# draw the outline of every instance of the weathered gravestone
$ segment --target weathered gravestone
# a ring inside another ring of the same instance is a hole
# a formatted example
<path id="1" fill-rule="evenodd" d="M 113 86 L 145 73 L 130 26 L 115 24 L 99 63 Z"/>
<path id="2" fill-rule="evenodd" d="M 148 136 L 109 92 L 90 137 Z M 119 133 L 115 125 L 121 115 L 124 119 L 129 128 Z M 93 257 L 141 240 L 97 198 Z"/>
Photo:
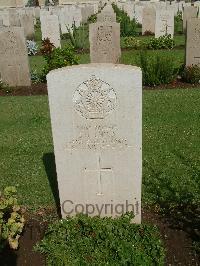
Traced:
<path id="1" fill-rule="evenodd" d="M 187 20 L 193 18 L 197 18 L 198 8 L 193 6 L 186 6 L 185 8 L 184 6 L 183 19 L 183 30 L 186 30 L 186 26 Z"/>
<path id="2" fill-rule="evenodd" d="M 89 31 L 90 51 L 90 55 L 91 63 L 115 63 L 119 62 L 119 59 L 121 55 L 120 40 L 120 25 L 119 23 L 111 22 L 106 22 L 104 23 L 98 22 L 89 25 Z"/>
<path id="3" fill-rule="evenodd" d="M 144 6 L 139 2 L 138 5 L 136 2 L 134 9 L 134 17 L 137 22 L 141 24 L 142 24 L 142 18 L 143 10 Z"/>
<path id="4" fill-rule="evenodd" d="M 37 19 L 41 18 L 40 17 L 40 7 L 35 7 L 34 10 L 36 20 Z"/>
<path id="5" fill-rule="evenodd" d="M 168 10 L 172 10 L 174 14 L 174 16 L 176 16 L 178 12 L 178 3 L 174 2 L 169 3 L 171 2 L 166 2 L 166 9 Z"/>
<path id="6" fill-rule="evenodd" d="M 62 34 L 68 33 L 70 29 L 71 32 L 75 21 L 74 20 L 73 12 L 72 11 L 72 7 L 70 6 L 63 6 L 65 7 L 61 8 L 59 16 L 59 21 L 61 26 L 61 30 Z M 79 25 L 77 25 L 77 23 L 74 24 L 78 26 L 80 25 L 80 23 L 82 19 L 81 15 L 82 16 L 81 10 L 79 7 L 79 11 L 81 19 L 78 20 L 78 22 Z"/>
<path id="7" fill-rule="evenodd" d="M 24 7 L 25 5 L 24 1 L 25 2 L 26 1 L 22 0 L 16 0 L 16 7 Z"/>
<path id="8" fill-rule="evenodd" d="M 42 38 L 43 40 L 47 38 L 53 43 L 55 47 L 59 47 L 61 46 L 60 41 L 60 28 L 58 18 L 56 15 L 44 15 L 46 16 L 41 16 L 40 21 L 41 19 L 41 24 Z"/>
<path id="9" fill-rule="evenodd" d="M 41 7 L 45 6 L 45 4 L 46 0 L 38 0 L 39 6 Z"/>
<path id="10" fill-rule="evenodd" d="M 83 23 L 87 23 L 88 18 L 95 13 L 94 8 L 94 6 L 92 5 L 83 5 L 85 6 L 81 8 L 81 12 L 82 20 Z"/>
<path id="11" fill-rule="evenodd" d="M 19 27 L 21 26 L 19 14 L 18 14 L 16 9 L 10 9 L 8 10 L 9 14 L 9 26 L 15 26 Z"/>
<path id="12" fill-rule="evenodd" d="M 134 211 L 135 217 L 134 221 L 140 224 L 141 218 L 141 189 L 142 167 L 142 76 L 140 68 L 131 66 L 108 64 L 90 64 L 71 67 L 67 67 L 50 72 L 47 76 L 49 102 L 54 145 L 60 202 L 63 218 L 67 215 L 74 215 L 78 212 L 87 213 L 91 215 L 110 216 L 114 217 L 128 211 Z"/>
<path id="13" fill-rule="evenodd" d="M 127 2 L 123 4 L 123 9 L 127 14 L 129 16 L 132 21 L 134 17 L 134 2 Z"/>
<path id="14" fill-rule="evenodd" d="M 142 33 L 144 36 L 145 32 L 148 32 L 155 33 L 155 28 L 156 16 L 156 12 L 154 7 L 144 7 L 143 11 L 142 24 Z"/>
<path id="15" fill-rule="evenodd" d="M 3 22 L 3 26 L 10 26 L 9 14 L 8 10 L 0 10 L 0 20 L 1 18 Z"/>
<path id="16" fill-rule="evenodd" d="M 110 10 L 106 9 L 104 10 L 103 8 L 102 12 L 98 13 L 97 16 L 97 22 L 116 22 L 116 15 L 113 9 L 112 10 L 112 6 Z"/>
<path id="17" fill-rule="evenodd" d="M 82 21 L 82 9 L 80 7 L 76 6 L 71 6 L 69 10 L 69 11 L 71 15 L 72 24 L 76 26 L 77 27 L 79 27 L 81 25 Z"/>
<path id="18" fill-rule="evenodd" d="M 48 15 L 52 15 L 50 11 L 44 8 L 40 9 L 40 21 L 41 23 L 41 19 L 45 16 Z"/>
<path id="19" fill-rule="evenodd" d="M 1 0 L 0 3 L 0 8 L 11 7 L 16 7 L 16 0 Z"/>
<path id="20" fill-rule="evenodd" d="M 199 65 L 200 67 L 200 19 L 196 18 L 192 18 L 194 19 L 189 19 L 187 22 L 186 49 L 186 66 L 197 65 Z"/>
<path id="21" fill-rule="evenodd" d="M 29 39 L 33 39 L 35 33 L 34 28 L 34 17 L 31 15 L 22 14 L 20 17 L 21 25 L 24 29 L 24 33 L 26 38 Z"/>
<path id="22" fill-rule="evenodd" d="M 28 55 L 25 41 L 24 32 L 23 28 L 19 27 L 1 27 L 0 30 L 0 78 L 6 83 L 11 86 L 31 86 L 30 75 L 29 64 L 28 59 Z"/>
<path id="23" fill-rule="evenodd" d="M 174 14 L 173 10 L 157 9 L 156 12 L 156 16 L 155 33 L 155 37 L 157 38 L 161 36 L 168 35 L 170 34 L 173 39 L 174 31 Z"/>
<path id="24" fill-rule="evenodd" d="M 194 1 L 194 7 L 196 7 L 198 11 L 197 10 L 198 14 L 198 18 L 200 18 L 200 1 L 196 1 L 195 3 Z"/>

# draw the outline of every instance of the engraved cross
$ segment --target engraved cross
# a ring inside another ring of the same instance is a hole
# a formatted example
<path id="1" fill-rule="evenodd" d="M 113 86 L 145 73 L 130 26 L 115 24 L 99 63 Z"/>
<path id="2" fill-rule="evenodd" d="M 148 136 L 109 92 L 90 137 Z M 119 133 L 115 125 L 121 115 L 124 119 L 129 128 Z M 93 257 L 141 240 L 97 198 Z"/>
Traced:
<path id="1" fill-rule="evenodd" d="M 109 173 L 113 172 L 112 171 L 112 168 L 105 167 L 105 168 L 101 166 L 101 159 L 99 155 L 98 158 L 98 178 L 97 182 L 98 186 L 98 191 L 97 195 L 100 196 L 104 195 L 103 194 L 103 187 L 102 174 L 106 172 Z"/>

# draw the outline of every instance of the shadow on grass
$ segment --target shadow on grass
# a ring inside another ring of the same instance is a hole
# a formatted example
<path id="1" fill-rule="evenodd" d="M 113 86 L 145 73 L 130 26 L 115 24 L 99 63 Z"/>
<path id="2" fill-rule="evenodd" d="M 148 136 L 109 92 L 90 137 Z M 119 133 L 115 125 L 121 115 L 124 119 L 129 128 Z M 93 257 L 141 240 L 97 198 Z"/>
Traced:
<path id="1" fill-rule="evenodd" d="M 48 177 L 49 182 L 54 198 L 56 205 L 57 210 L 57 214 L 58 214 L 60 218 L 61 216 L 60 203 L 58 187 L 57 178 L 56 168 L 55 159 L 54 153 L 46 153 L 45 155 L 44 153 L 42 160 L 43 158 L 43 163 L 45 167 L 46 173 Z"/>

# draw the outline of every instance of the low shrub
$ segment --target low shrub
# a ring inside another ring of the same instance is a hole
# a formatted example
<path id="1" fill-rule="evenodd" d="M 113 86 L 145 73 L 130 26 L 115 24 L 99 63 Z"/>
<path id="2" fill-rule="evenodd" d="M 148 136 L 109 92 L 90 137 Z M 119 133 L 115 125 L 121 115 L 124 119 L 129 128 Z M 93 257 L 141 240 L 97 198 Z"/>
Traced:
<path id="1" fill-rule="evenodd" d="M 175 64 L 173 59 L 169 57 L 165 56 L 157 56 L 159 55 L 154 56 L 150 56 L 145 52 L 141 52 L 140 55 L 140 59 L 139 64 L 141 67 L 143 74 L 143 84 L 147 86 L 154 86 L 162 84 L 167 84 L 171 82 L 176 78 L 178 73 L 178 69 Z"/>
<path id="2" fill-rule="evenodd" d="M 137 39 L 134 37 L 130 36 L 128 37 L 124 37 L 124 46 L 127 48 L 129 48 L 138 49 L 136 50 L 144 48 L 145 44 L 142 40 Z"/>
<path id="3" fill-rule="evenodd" d="M 35 84 L 37 84 L 41 82 L 41 75 L 36 71 L 38 70 L 33 70 L 31 73 L 31 81 Z"/>
<path id="4" fill-rule="evenodd" d="M 19 239 L 24 227 L 25 221 L 22 208 L 18 205 L 18 202 L 16 196 L 16 188 L 14 187 L 6 187 L 3 192 L 0 192 L 0 252 L 8 243 L 11 249 L 17 249 L 19 244 Z"/>
<path id="5" fill-rule="evenodd" d="M 151 38 L 149 39 L 145 38 L 139 39 L 135 37 L 129 36 L 122 38 L 122 45 L 126 48 L 131 48 L 139 50 L 140 49 L 158 50 L 161 49 L 171 49 L 174 47 L 175 43 L 173 39 L 172 39 L 170 35 L 166 36 L 162 36 L 158 38 Z"/>
<path id="6" fill-rule="evenodd" d="M 89 29 L 87 25 L 83 25 L 79 27 L 76 27 L 74 23 L 71 30 L 68 27 L 68 33 L 70 41 L 72 45 L 75 49 L 83 49 L 87 47 L 89 47 Z"/>
<path id="7" fill-rule="evenodd" d="M 9 87 L 7 84 L 2 81 L 2 79 L 0 79 L 0 90 L 3 90 L 7 88 L 8 87 Z"/>
<path id="8" fill-rule="evenodd" d="M 44 238 L 39 245 L 36 246 L 36 250 L 47 255 L 47 261 L 48 265 L 54 265 L 58 266 L 65 265 L 132 265 L 138 266 L 143 265 L 164 265 L 164 250 L 156 227 L 142 224 L 138 225 L 131 223 L 133 217 L 132 214 L 126 214 L 119 218 L 115 219 L 109 218 L 90 217 L 80 214 L 73 218 L 67 218 L 50 225 L 48 230 Z"/>
<path id="9" fill-rule="evenodd" d="M 171 35 L 167 35 L 165 36 L 161 36 L 158 38 L 152 38 L 148 41 L 147 46 L 148 49 L 155 49 L 153 50 L 162 49 L 172 49 L 174 47 L 175 43 L 173 39 L 172 40 Z"/>
<path id="10" fill-rule="evenodd" d="M 40 80 L 44 82 L 46 81 L 46 75 L 52 70 L 60 68 L 67 66 L 76 65 L 78 64 L 78 58 L 75 54 L 74 46 L 68 45 L 62 48 L 55 48 L 51 49 L 51 52 L 49 49 L 47 54 L 44 54 L 44 59 L 45 57 L 46 64 L 42 71 L 42 76 L 41 74 Z"/>
<path id="11" fill-rule="evenodd" d="M 30 55 L 36 55 L 38 50 L 38 46 L 37 43 L 31 40 L 27 40 L 27 43 L 28 55 L 32 56 Z"/>
<path id="12" fill-rule="evenodd" d="M 200 67 L 197 65 L 190 65 L 192 66 L 184 67 L 181 74 L 182 80 L 188 83 L 197 84 L 199 84 L 200 82 Z"/>
<path id="13" fill-rule="evenodd" d="M 7 93 L 11 93 L 13 89 L 12 87 L 11 87 L 0 79 L 0 91 L 2 91 Z"/>

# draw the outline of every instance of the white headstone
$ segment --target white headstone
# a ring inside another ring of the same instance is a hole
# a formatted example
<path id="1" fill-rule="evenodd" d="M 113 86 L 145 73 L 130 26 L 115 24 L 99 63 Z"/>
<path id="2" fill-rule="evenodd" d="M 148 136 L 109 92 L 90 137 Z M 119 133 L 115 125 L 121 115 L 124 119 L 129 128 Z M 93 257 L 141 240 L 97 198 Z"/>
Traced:
<path id="1" fill-rule="evenodd" d="M 187 20 L 193 18 L 197 18 L 198 10 L 199 9 L 195 6 L 196 7 L 192 6 L 186 6 L 185 8 L 184 6 L 183 19 L 183 29 L 186 30 L 186 28 Z"/>
<path id="2" fill-rule="evenodd" d="M 116 15 L 111 5 L 108 9 L 108 7 L 104 8 L 101 12 L 97 14 L 97 22 L 116 22 Z"/>
<path id="3" fill-rule="evenodd" d="M 133 2 L 127 2 L 123 4 L 123 9 L 127 14 L 130 18 L 132 20 L 134 17 L 134 6 Z"/>
<path id="4" fill-rule="evenodd" d="M 23 28 L 19 27 L 2 27 L 0 30 L 0 76 L 2 80 L 6 83 L 11 86 L 31 86 L 30 75 L 29 64 L 28 59 L 28 55 L 26 45 Z"/>
<path id="5" fill-rule="evenodd" d="M 82 21 L 83 23 L 87 23 L 88 18 L 92 15 L 95 14 L 94 6 L 92 5 L 85 5 L 85 6 L 81 8 L 82 14 Z"/>
<path id="6" fill-rule="evenodd" d="M 136 22 L 142 24 L 142 18 L 143 10 L 144 6 L 140 6 L 142 5 L 135 4 L 134 15 L 134 19 L 135 17 Z"/>
<path id="7" fill-rule="evenodd" d="M 25 37 L 28 39 L 33 39 L 34 37 L 35 32 L 34 27 L 34 17 L 31 15 L 30 15 L 25 14 L 20 16 L 21 25 L 24 29 Z"/>
<path id="8" fill-rule="evenodd" d="M 72 19 L 73 25 L 74 23 L 76 27 L 79 27 L 81 25 L 82 21 L 82 9 L 80 7 L 76 6 L 72 6 L 70 9 L 71 17 L 72 15 Z"/>
<path id="9" fill-rule="evenodd" d="M 90 51 L 90 55 L 91 63 L 118 63 L 121 55 L 120 40 L 120 24 L 115 22 L 106 22 L 104 23 L 98 22 L 89 25 L 89 31 Z"/>
<path id="10" fill-rule="evenodd" d="M 134 211 L 135 217 L 134 222 L 141 223 L 141 190 L 142 168 L 142 74 L 140 68 L 132 66 L 105 64 L 90 64 L 71 67 L 67 67 L 50 72 L 47 76 L 48 91 L 55 156 L 61 209 L 63 218 L 67 215 L 74 215 L 79 212 L 87 213 L 92 216 L 96 215 L 105 216 L 118 216 L 128 211 Z"/>
<path id="11" fill-rule="evenodd" d="M 10 18 L 8 10 L 0 10 L 0 18 L 1 18 L 3 22 L 3 26 L 10 26 Z"/>
<path id="12" fill-rule="evenodd" d="M 198 18 L 192 18 L 194 19 L 189 19 L 187 22 L 187 29 L 186 48 L 186 66 L 197 65 L 199 65 L 200 67 L 200 19 Z"/>
<path id="13" fill-rule="evenodd" d="M 35 18 L 38 19 L 40 18 L 40 7 L 35 7 L 34 11 L 35 13 Z"/>
<path id="14" fill-rule="evenodd" d="M 142 27 L 142 34 L 144 34 L 146 32 L 150 32 L 155 33 L 155 28 L 156 16 L 156 12 L 154 7 L 148 7 L 148 6 L 143 9 Z"/>
<path id="15" fill-rule="evenodd" d="M 60 28 L 58 18 L 56 15 L 45 15 L 40 18 L 41 20 L 41 24 L 42 38 L 43 40 L 47 38 L 49 39 L 51 43 L 53 43 L 55 47 L 59 47 L 61 46 L 60 41 Z"/>
<path id="16" fill-rule="evenodd" d="M 174 31 L 174 13 L 172 10 L 158 9 L 156 11 L 156 18 L 155 33 L 155 37 L 157 38 L 161 36 L 168 35 L 170 34 L 173 39 Z"/>
<path id="17" fill-rule="evenodd" d="M 9 14 L 9 26 L 15 26 L 19 27 L 21 26 L 19 14 L 18 14 L 16 9 L 10 9 L 8 10 Z"/>
<path id="18" fill-rule="evenodd" d="M 69 6 L 65 6 L 61 9 L 59 17 L 59 21 L 61 26 L 61 30 L 62 34 L 68 33 L 68 30 L 72 30 L 72 27 L 74 23 L 74 20 L 73 15 L 71 11 L 71 7 Z"/>
<path id="19" fill-rule="evenodd" d="M 46 0 L 38 0 L 39 4 L 40 7 L 46 6 L 45 5 Z"/>
<path id="20" fill-rule="evenodd" d="M 0 8 L 12 7 L 16 7 L 17 6 L 16 1 L 17 0 L 1 0 L 0 3 Z"/>

